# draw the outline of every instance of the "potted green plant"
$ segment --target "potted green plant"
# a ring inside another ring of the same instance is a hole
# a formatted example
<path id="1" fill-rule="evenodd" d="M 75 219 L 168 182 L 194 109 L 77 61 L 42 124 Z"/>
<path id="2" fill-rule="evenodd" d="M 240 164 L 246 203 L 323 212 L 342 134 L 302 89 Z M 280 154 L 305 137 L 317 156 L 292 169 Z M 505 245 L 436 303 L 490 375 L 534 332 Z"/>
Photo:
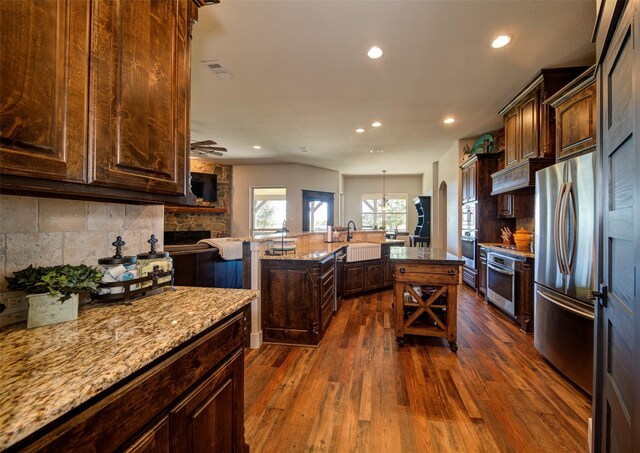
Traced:
<path id="1" fill-rule="evenodd" d="M 29 304 L 27 327 L 29 328 L 52 324 L 77 319 L 78 313 L 78 307 L 79 293 L 94 289 L 102 278 L 102 273 L 93 267 L 82 265 L 63 265 L 47 267 L 35 267 L 31 266 L 15 272 L 13 277 L 6 277 L 10 290 L 22 291 L 26 293 Z"/>

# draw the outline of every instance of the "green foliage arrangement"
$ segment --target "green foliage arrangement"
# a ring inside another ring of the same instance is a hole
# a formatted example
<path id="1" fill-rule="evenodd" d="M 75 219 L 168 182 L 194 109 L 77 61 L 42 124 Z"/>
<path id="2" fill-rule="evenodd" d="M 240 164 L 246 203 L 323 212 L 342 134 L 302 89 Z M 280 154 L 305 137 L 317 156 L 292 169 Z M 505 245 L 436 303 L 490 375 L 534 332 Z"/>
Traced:
<path id="1" fill-rule="evenodd" d="M 14 272 L 14 277 L 5 277 L 9 285 L 9 290 L 24 291 L 28 294 L 35 294 L 48 293 L 52 297 L 60 295 L 58 301 L 63 302 L 71 298 L 72 295 L 87 290 L 95 289 L 97 284 L 101 281 L 103 274 L 99 271 L 92 267 L 84 265 L 64 265 L 48 267 L 34 267 L 30 264 L 27 268 Z"/>

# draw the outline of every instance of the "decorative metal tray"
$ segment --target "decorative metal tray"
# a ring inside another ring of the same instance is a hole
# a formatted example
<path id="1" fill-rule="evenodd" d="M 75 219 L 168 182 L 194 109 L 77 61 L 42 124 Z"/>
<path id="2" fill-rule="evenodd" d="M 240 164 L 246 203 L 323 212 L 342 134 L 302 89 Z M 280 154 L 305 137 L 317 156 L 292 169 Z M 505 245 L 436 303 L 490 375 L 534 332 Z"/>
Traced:
<path id="1" fill-rule="evenodd" d="M 106 282 L 98 284 L 98 289 L 103 288 L 121 288 L 124 290 L 115 294 L 104 294 L 92 293 L 92 300 L 99 302 L 123 302 L 127 303 L 131 301 L 145 296 L 150 292 L 159 288 L 168 286 L 174 291 L 174 269 L 167 271 L 160 271 L 157 265 L 155 266 L 153 272 L 149 272 L 147 276 L 142 277 L 126 281 L 109 283 Z M 163 282 L 158 281 L 166 277 L 170 277 L 170 279 Z"/>

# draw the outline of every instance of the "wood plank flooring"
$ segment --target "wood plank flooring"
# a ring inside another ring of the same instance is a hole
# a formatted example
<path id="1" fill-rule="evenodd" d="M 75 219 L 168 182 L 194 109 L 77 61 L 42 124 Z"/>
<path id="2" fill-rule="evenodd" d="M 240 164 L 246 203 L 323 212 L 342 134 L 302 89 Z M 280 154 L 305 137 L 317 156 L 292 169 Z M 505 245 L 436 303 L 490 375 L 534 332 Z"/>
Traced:
<path id="1" fill-rule="evenodd" d="M 396 344 L 390 316 L 392 292 L 388 291 L 346 300 L 333 320 L 319 348 L 269 345 L 248 352 L 245 361 L 245 436 L 253 452 L 587 452 L 587 419 L 591 414 L 591 400 L 558 374 L 534 349 L 532 338 L 523 333 L 493 307 L 488 305 L 465 285 L 460 285 L 458 295 L 458 353 L 451 352 L 445 340 L 439 338 L 407 337 L 404 348 Z"/>

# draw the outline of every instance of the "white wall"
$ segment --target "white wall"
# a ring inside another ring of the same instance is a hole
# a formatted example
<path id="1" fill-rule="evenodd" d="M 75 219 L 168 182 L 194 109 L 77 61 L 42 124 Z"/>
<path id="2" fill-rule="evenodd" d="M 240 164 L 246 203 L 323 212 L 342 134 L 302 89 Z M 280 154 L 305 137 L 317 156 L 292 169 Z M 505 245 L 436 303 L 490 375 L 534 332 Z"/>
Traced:
<path id="1" fill-rule="evenodd" d="M 382 193 L 382 175 L 373 175 L 369 176 L 343 176 L 344 183 L 343 187 L 344 195 L 344 224 L 349 220 L 354 220 L 358 229 L 361 229 L 361 197 L 363 194 Z M 423 189 L 423 175 L 387 175 L 385 179 L 385 193 L 408 193 L 408 223 L 407 227 L 412 233 L 417 223 L 417 212 L 413 204 L 412 199 L 417 196 L 424 194 Z"/>
<path id="2" fill-rule="evenodd" d="M 287 227 L 292 232 L 302 232 L 302 190 L 314 190 L 334 193 L 334 218 L 338 218 L 340 207 L 339 195 L 340 185 L 340 175 L 337 171 L 297 164 L 275 164 L 271 165 L 239 165 L 233 166 L 232 190 L 232 207 L 231 236 L 250 236 L 250 187 L 287 187 Z"/>
<path id="3" fill-rule="evenodd" d="M 459 195 L 461 188 L 461 182 L 459 164 L 459 145 L 457 140 L 452 146 L 442 157 L 438 162 L 438 183 L 433 186 L 438 187 L 443 180 L 447 185 L 447 249 L 451 254 L 459 255 L 460 245 L 460 233 L 459 229 L 460 207 L 461 207 Z M 438 220 L 434 218 L 434 223 Z"/>

